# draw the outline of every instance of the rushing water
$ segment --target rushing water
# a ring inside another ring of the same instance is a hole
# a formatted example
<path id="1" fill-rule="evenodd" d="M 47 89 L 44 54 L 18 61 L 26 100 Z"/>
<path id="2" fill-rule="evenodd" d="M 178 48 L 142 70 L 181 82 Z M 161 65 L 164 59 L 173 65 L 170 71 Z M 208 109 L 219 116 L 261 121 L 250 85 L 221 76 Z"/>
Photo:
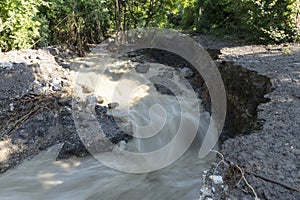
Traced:
<path id="1" fill-rule="evenodd" d="M 142 199 L 151 200 L 155 199 L 166 200 L 172 199 L 176 200 L 183 199 L 198 199 L 199 190 L 201 183 L 201 174 L 209 165 L 213 158 L 211 157 L 204 160 L 197 159 L 197 153 L 189 152 L 171 166 L 155 172 L 144 174 L 131 174 L 119 172 L 102 165 L 97 161 L 91 158 L 79 159 L 75 159 L 64 161 L 54 161 L 57 153 L 57 146 L 37 156 L 33 159 L 25 162 L 20 166 L 2 175 L 0 181 L 0 188 L 1 200 L 14 200 L 18 199 L 31 200 L 73 199 L 78 200 L 88 199 L 92 200 L 96 199 L 111 200 L 135 200 Z"/>
<path id="2" fill-rule="evenodd" d="M 116 117 L 126 118 L 125 124 L 135 122 L 141 125 L 146 125 L 152 120 L 154 124 L 151 129 L 160 129 L 160 133 L 148 139 L 134 139 L 125 145 L 125 150 L 141 152 L 148 152 L 162 147 L 171 141 L 178 128 L 181 114 L 185 120 L 191 121 L 195 126 L 199 124 L 198 139 L 195 139 L 189 150 L 174 163 L 167 167 L 150 173 L 134 174 L 126 173 L 114 170 L 102 164 L 94 158 L 73 159 L 61 161 L 54 161 L 61 146 L 59 145 L 41 153 L 32 159 L 26 161 L 16 168 L 8 171 L 0 177 L 0 200 L 14 200 L 18 199 L 29 200 L 65 199 L 80 200 L 86 199 L 117 200 L 137 200 L 141 199 L 148 200 L 181 200 L 198 199 L 202 172 L 207 169 L 214 159 L 212 154 L 201 160 L 197 157 L 203 133 L 207 127 L 209 116 L 199 107 L 201 114 L 200 118 L 192 114 L 199 102 L 197 102 L 185 91 L 185 97 L 180 105 L 176 103 L 179 99 L 173 96 L 159 94 L 153 85 L 143 80 L 137 80 L 133 73 L 129 73 L 124 77 L 131 65 L 115 64 L 98 74 L 96 78 L 86 73 L 90 82 L 97 87 L 93 90 L 94 94 L 103 96 L 106 103 L 117 101 L 120 105 L 116 111 L 111 113 Z M 163 72 L 162 68 L 156 68 L 152 73 Z M 152 105 L 159 105 L 159 107 L 152 107 L 153 111 L 149 112 Z M 173 74 L 173 80 L 181 77 Z M 89 82 L 82 77 L 83 84 Z M 123 101 L 127 94 L 131 96 Z M 170 73 L 170 68 L 163 68 Z M 142 165 L 148 163 L 138 163 Z M 136 89 L 133 93 L 132 88 Z M 187 131 L 189 127 L 185 127 Z"/>

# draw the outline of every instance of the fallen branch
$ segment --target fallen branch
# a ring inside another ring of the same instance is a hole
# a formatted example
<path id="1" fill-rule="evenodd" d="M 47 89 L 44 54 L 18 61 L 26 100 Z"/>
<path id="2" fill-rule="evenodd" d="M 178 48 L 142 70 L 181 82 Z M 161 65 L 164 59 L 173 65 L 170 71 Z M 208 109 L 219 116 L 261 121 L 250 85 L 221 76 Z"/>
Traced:
<path id="1" fill-rule="evenodd" d="M 276 184 L 280 185 L 281 186 L 286 188 L 287 189 L 292 190 L 298 192 L 300 192 L 300 190 L 298 189 L 285 184 L 272 179 L 266 177 L 250 171 L 246 170 L 245 171 L 246 173 L 251 174 L 266 181 Z"/>

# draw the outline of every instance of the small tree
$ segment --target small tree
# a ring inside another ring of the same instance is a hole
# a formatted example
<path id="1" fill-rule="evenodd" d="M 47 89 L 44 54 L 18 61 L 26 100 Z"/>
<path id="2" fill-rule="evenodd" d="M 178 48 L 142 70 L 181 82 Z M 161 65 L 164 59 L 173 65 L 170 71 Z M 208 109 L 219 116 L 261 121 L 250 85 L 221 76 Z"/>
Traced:
<path id="1" fill-rule="evenodd" d="M 0 46 L 1 50 L 6 51 L 13 49 L 28 48 L 32 47 L 36 39 L 40 37 L 40 30 L 42 26 L 46 22 L 44 18 L 38 18 L 38 11 L 39 13 L 38 7 L 42 2 L 42 0 L 7 0 L 1 1 L 0 8 Z"/>

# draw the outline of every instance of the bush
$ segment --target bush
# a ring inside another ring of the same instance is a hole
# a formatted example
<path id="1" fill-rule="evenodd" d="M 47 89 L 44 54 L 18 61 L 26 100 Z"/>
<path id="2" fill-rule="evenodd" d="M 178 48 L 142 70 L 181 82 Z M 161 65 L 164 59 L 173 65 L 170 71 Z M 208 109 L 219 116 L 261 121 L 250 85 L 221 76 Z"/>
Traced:
<path id="1" fill-rule="evenodd" d="M 172 9 L 168 16 L 168 23 L 173 27 L 175 27 L 179 29 L 187 30 L 191 30 L 195 28 L 196 22 L 197 21 L 199 8 L 197 0 L 177 0 L 172 7 Z"/>
<path id="2" fill-rule="evenodd" d="M 205 0 L 200 2 L 200 8 L 203 12 L 197 25 L 197 29 L 202 32 L 211 32 L 217 35 L 221 35 L 227 37 L 247 39 L 255 41 L 260 41 L 268 43 L 271 42 L 293 42 L 300 39 L 300 0 L 288 0 L 284 1 L 272 0 L 226 0 L 222 1 L 216 0 Z"/>
<path id="3" fill-rule="evenodd" d="M 45 18 L 38 18 L 38 7 L 42 2 L 42 0 L 7 0 L 1 1 L 0 8 L 0 17 L 1 15 L 0 24 L 0 50 L 7 51 L 13 49 L 28 48 L 32 47 L 36 39 L 40 37 L 40 29 L 45 23 Z"/>

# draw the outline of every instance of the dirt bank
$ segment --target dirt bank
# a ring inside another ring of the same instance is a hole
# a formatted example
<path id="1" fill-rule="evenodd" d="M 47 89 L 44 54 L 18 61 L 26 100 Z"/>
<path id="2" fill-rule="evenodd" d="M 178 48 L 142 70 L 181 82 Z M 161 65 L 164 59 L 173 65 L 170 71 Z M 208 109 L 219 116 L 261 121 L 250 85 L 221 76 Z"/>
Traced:
<path id="1" fill-rule="evenodd" d="M 260 199 L 300 199 L 300 175 L 299 171 L 300 167 L 300 163 L 299 159 L 300 155 L 300 136 L 299 132 L 300 124 L 299 120 L 300 114 L 300 45 L 296 44 L 276 45 L 272 46 L 248 45 L 237 43 L 219 42 L 221 41 L 207 43 L 207 37 L 196 37 L 194 38 L 199 41 L 207 48 L 216 49 L 220 49 L 220 54 L 217 62 L 222 64 L 226 63 L 223 74 L 239 66 L 246 70 L 269 79 L 272 84 L 272 92 L 266 88 L 266 95 L 264 96 L 268 101 L 259 104 L 256 114 L 251 118 L 261 125 L 242 132 L 244 134 L 225 140 L 221 146 L 221 152 L 224 156 L 226 163 L 230 163 L 230 167 L 221 164 L 216 167 L 214 165 L 207 175 L 205 188 L 202 188 L 202 198 L 223 199 L 254 199 L 254 194 L 251 188 L 245 184 L 245 181 L 241 180 L 241 172 L 235 165 L 239 165 L 245 173 L 245 177 Z M 231 84 L 239 88 L 240 81 L 247 81 L 253 85 L 260 85 L 259 81 L 241 75 L 239 78 L 231 79 Z M 213 184 L 209 177 L 214 172 L 222 176 L 224 184 Z M 253 91 L 249 88 L 240 87 L 240 91 L 236 94 L 247 94 L 246 90 L 248 89 L 249 101 L 253 103 Z M 241 114 L 248 115 L 245 109 Z M 233 94 L 229 92 L 229 100 Z M 239 120 L 234 120 L 235 124 Z M 258 89 L 257 94 L 261 92 Z M 240 119 L 244 119 L 242 115 Z"/>
<path id="2" fill-rule="evenodd" d="M 59 143 L 63 144 L 62 148 L 57 159 L 66 159 L 76 155 L 80 157 L 89 155 L 88 151 L 84 147 L 77 133 L 72 114 L 72 78 L 74 75 L 74 71 L 70 70 L 70 60 L 78 56 L 75 52 L 68 50 L 64 50 L 59 47 L 50 47 L 45 49 L 12 51 L 5 53 L 0 53 L 0 160 L 0 174 L 27 159 L 52 146 Z M 113 143 L 117 143 L 122 140 L 128 140 L 129 136 L 122 132 L 115 123 L 114 118 L 105 114 L 107 110 L 107 105 L 95 107 L 99 123 L 106 132 L 107 136 Z"/>

